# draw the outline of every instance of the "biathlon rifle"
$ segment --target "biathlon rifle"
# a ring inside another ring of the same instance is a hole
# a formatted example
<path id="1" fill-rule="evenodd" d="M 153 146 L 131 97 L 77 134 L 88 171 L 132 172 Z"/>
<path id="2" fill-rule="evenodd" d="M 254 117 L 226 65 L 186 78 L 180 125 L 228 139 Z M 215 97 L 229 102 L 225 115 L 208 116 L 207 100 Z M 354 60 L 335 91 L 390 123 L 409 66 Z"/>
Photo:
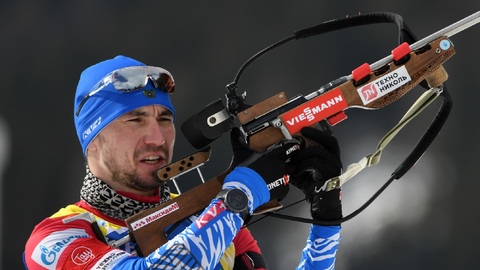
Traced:
<path id="1" fill-rule="evenodd" d="M 183 133 L 192 145 L 200 150 L 158 170 L 157 175 L 160 180 L 166 182 L 192 170 L 197 169 L 207 161 L 211 154 L 210 143 L 233 128 L 238 125 L 249 147 L 257 151 L 263 151 L 275 144 L 298 135 L 301 128 L 320 124 L 325 130 L 347 118 L 345 112 L 348 108 L 379 109 L 399 99 L 416 86 L 421 85 L 427 89 L 395 127 L 383 138 L 374 154 L 365 157 L 358 163 L 350 165 L 341 176 L 326 181 L 323 190 L 329 190 L 340 187 L 362 169 L 378 163 L 382 149 L 398 132 L 407 123 L 438 96 L 443 96 L 443 103 L 433 121 L 412 152 L 395 171 L 390 179 L 371 199 L 355 212 L 333 223 L 338 224 L 350 219 L 364 209 L 387 187 L 390 182 L 403 176 L 420 158 L 440 131 L 450 112 L 452 101 L 444 83 L 449 77 L 442 65 L 455 53 L 450 37 L 478 23 L 480 19 L 480 11 L 418 41 L 399 15 L 392 13 L 375 13 L 363 14 L 330 21 L 298 31 L 293 35 L 270 46 L 256 54 L 245 63 L 238 72 L 233 82 L 227 85 L 226 107 L 220 99 L 210 104 L 186 121 L 182 126 Z M 245 94 L 237 95 L 237 84 L 241 74 L 248 64 L 268 51 L 287 42 L 349 27 L 376 23 L 395 23 L 398 27 L 400 45 L 392 50 L 391 54 L 372 64 L 364 64 L 355 69 L 352 73 L 329 82 L 308 95 L 298 95 L 288 100 L 284 93 L 280 93 L 252 106 L 244 104 Z M 225 176 L 232 168 L 230 167 L 223 173 L 207 181 L 191 189 L 177 197 L 154 208 L 140 212 L 126 220 L 130 233 L 129 237 L 138 243 L 138 255 L 149 254 L 167 241 L 166 229 L 178 222 L 205 209 L 220 190 Z M 281 217 L 276 211 L 283 207 L 276 201 L 270 201 L 255 212 Z M 332 223 L 299 218 L 289 217 L 294 220 L 326 225 Z M 234 123 L 237 118 L 239 124 Z"/>

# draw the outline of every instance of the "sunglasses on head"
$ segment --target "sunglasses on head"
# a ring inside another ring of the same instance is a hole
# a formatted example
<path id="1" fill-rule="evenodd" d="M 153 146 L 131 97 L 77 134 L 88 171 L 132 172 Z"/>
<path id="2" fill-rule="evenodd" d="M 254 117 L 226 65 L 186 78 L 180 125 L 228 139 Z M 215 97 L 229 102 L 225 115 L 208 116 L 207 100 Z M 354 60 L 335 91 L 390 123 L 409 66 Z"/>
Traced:
<path id="1" fill-rule="evenodd" d="M 90 91 L 83 99 L 79 105 L 75 115 L 78 116 L 82 108 L 87 100 L 106 86 L 112 84 L 115 89 L 122 92 L 131 92 L 142 88 L 146 86 L 149 80 L 154 84 L 155 88 L 168 93 L 174 92 L 174 86 L 175 84 L 173 78 L 169 72 L 163 68 L 150 66 L 132 66 L 118 69 L 108 74 L 92 87 Z"/>

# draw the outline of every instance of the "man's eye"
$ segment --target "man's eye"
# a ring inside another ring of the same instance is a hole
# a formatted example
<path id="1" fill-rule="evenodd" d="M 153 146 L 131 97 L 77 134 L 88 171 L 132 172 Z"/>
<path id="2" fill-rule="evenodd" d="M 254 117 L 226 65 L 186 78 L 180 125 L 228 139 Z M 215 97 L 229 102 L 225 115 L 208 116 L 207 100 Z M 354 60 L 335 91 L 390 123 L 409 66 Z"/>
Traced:
<path id="1" fill-rule="evenodd" d="M 140 120 L 140 118 L 131 118 L 126 120 L 129 122 L 139 122 Z"/>
<path id="2" fill-rule="evenodd" d="M 163 118 L 158 118 L 158 121 L 161 122 L 173 122 L 173 118 L 169 117 L 161 117 Z"/>

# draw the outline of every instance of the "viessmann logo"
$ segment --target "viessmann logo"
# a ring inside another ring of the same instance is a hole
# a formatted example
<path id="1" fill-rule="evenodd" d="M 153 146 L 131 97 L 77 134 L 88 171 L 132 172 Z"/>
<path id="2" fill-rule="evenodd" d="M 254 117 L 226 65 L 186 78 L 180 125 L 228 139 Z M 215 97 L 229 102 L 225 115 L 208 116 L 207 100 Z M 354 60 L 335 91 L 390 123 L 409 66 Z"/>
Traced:
<path id="1" fill-rule="evenodd" d="M 303 127 L 312 125 L 345 109 L 349 106 L 347 103 L 339 88 L 329 91 L 320 96 L 313 99 L 287 112 L 280 116 L 283 122 L 291 134 L 298 132 Z"/>
<path id="2" fill-rule="evenodd" d="M 381 97 L 395 90 L 409 82 L 411 79 L 404 65 L 396 70 L 385 75 L 362 87 L 357 89 L 357 91 L 364 105 L 368 104 Z"/>

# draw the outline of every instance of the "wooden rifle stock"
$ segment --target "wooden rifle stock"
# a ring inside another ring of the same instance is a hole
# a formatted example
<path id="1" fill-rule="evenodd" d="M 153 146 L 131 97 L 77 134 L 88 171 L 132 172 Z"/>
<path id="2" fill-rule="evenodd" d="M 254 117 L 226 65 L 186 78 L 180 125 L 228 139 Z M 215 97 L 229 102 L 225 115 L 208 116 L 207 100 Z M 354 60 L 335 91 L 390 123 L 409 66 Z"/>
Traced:
<path id="1" fill-rule="evenodd" d="M 378 69 L 371 71 L 366 80 L 360 84 L 350 80 L 310 100 L 321 99 L 323 95 L 332 90 L 339 91 L 346 102 L 347 106 L 341 110 L 332 112 L 321 120 L 327 119 L 344 110 L 351 107 L 373 109 L 381 108 L 397 100 L 416 86 L 425 79 L 432 87 L 440 85 L 447 79 L 447 75 L 442 66 L 455 53 L 453 45 L 446 48 L 441 46 L 440 42 L 450 42 L 446 37 L 440 37 L 429 43 L 424 47 L 409 53 L 404 58 L 405 62 L 399 64 L 393 61 Z M 138 245 L 141 255 L 150 253 L 166 242 L 165 229 L 169 226 L 205 209 L 220 190 L 225 176 L 232 170 L 230 166 L 225 172 L 171 200 L 156 207 L 139 213 L 127 219 L 126 223 L 133 239 Z M 395 71 L 400 68 L 406 68 L 412 80 L 370 103 L 364 104 L 357 89 Z M 284 93 L 280 93 L 237 114 L 238 119 L 242 125 L 256 121 L 261 116 L 269 113 L 274 109 L 289 102 Z M 271 125 L 248 137 L 250 147 L 257 151 L 263 151 L 268 147 L 285 139 L 284 135 L 281 130 Z M 271 201 L 256 212 L 270 211 L 282 207 L 277 201 Z M 164 172 L 159 172 L 159 179 L 171 177 L 165 177 Z M 314 123 L 309 123 L 308 126 L 318 123 L 318 120 Z M 283 115 L 276 115 L 277 118 Z"/>

